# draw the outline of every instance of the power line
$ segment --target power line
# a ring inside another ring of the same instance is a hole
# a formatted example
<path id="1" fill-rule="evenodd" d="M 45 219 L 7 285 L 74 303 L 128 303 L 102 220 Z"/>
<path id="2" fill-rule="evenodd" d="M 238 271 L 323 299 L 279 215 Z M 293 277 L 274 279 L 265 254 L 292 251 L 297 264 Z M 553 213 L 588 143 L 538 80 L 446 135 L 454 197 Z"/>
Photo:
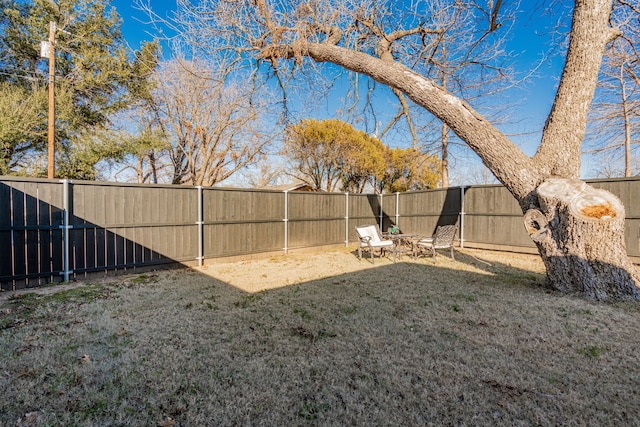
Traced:
<path id="1" fill-rule="evenodd" d="M 32 76 L 14 73 L 12 73 L 4 72 L 0 71 L 0 75 L 18 78 L 22 78 L 28 80 L 37 81 L 35 80 L 47 81 L 46 77 L 42 76 Z"/>

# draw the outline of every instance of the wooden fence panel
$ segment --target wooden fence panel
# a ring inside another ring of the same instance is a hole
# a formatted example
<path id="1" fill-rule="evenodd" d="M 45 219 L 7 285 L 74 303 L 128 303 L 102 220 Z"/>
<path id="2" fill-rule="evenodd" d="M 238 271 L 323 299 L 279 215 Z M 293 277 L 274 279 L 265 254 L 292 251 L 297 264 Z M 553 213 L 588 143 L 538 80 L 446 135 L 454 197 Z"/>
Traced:
<path id="1" fill-rule="evenodd" d="M 39 286 L 46 283 L 63 280 L 58 273 L 62 268 L 62 232 L 59 227 L 62 223 L 62 188 L 59 183 L 26 178 L 3 178 L 0 182 L 0 289 L 9 290 Z"/>
<path id="2" fill-rule="evenodd" d="M 171 262 L 194 261 L 197 256 L 195 245 L 197 241 L 197 192 L 195 188 L 187 187 L 88 183 L 81 182 L 73 184 L 72 199 L 70 210 L 72 228 L 70 232 L 71 269 L 77 274 L 101 271 L 120 270 Z"/>
<path id="3" fill-rule="evenodd" d="M 205 258 L 212 258 L 283 250 L 285 243 L 284 239 L 285 195 L 281 192 L 259 191 L 244 189 L 220 189 L 212 188 L 203 190 L 203 231 L 204 245 L 203 252 Z"/>
<path id="4" fill-rule="evenodd" d="M 399 194 L 399 225 L 402 232 L 406 233 L 430 236 L 434 233 L 437 226 L 442 225 L 455 224 L 458 222 L 461 205 L 461 192 L 460 188 L 454 187 L 455 188 L 422 191 L 410 192 Z"/>
<path id="5" fill-rule="evenodd" d="M 342 193 L 316 193 L 292 192 L 287 194 L 288 198 L 288 248 L 293 249 L 344 243 L 345 239 L 346 213 L 346 196 Z"/>
<path id="6" fill-rule="evenodd" d="M 526 232 L 523 221 L 523 214 L 516 200 L 503 186 L 486 186 L 470 187 L 466 189 L 464 203 L 465 212 L 464 219 L 464 237 L 465 245 L 474 243 L 516 247 L 534 247 L 533 243 Z"/>
<path id="7" fill-rule="evenodd" d="M 354 242 L 359 241 L 355 231 L 355 227 L 363 225 L 379 224 L 380 212 L 380 196 L 372 194 L 348 194 L 348 214 L 349 218 L 348 225 L 348 238 L 349 242 Z"/>

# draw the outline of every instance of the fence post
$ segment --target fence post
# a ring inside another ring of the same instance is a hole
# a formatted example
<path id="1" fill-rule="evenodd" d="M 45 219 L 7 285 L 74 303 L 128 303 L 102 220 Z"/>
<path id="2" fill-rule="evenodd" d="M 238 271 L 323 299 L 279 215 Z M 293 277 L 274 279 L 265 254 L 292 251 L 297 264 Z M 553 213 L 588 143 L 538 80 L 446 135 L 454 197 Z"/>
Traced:
<path id="1" fill-rule="evenodd" d="M 196 221 L 198 232 L 198 245 L 197 258 L 198 266 L 201 267 L 203 266 L 204 256 L 204 241 L 203 230 L 204 226 L 203 213 L 204 206 L 203 201 L 203 186 L 197 186 L 197 223 Z"/>
<path id="2" fill-rule="evenodd" d="M 460 198 L 461 196 L 460 215 L 460 229 L 459 242 L 460 248 L 464 248 L 464 228 L 465 222 L 464 224 L 465 212 L 465 199 L 464 201 L 465 195 L 464 197 L 465 191 L 465 186 L 460 186 L 461 191 Z"/>
<path id="3" fill-rule="evenodd" d="M 396 213 L 395 217 L 395 226 L 399 228 L 399 192 L 396 192 L 396 205 L 395 209 Z"/>
<path id="4" fill-rule="evenodd" d="M 349 245 L 349 193 L 345 191 L 345 246 L 348 247 Z"/>
<path id="5" fill-rule="evenodd" d="M 66 179 L 62 179 L 63 191 L 63 218 L 61 227 L 63 231 L 63 278 L 64 282 L 69 282 L 70 273 L 72 273 L 69 269 L 70 252 L 69 231 L 71 227 L 69 223 L 70 217 L 69 218 L 70 204 L 70 180 Z"/>
<path id="6" fill-rule="evenodd" d="M 383 231 L 383 196 L 381 192 L 379 195 L 379 225 L 380 231 Z"/>
<path id="7" fill-rule="evenodd" d="M 284 220 L 283 218 L 284 226 L 284 247 L 283 249 L 285 254 L 288 254 L 288 190 L 284 190 Z"/>

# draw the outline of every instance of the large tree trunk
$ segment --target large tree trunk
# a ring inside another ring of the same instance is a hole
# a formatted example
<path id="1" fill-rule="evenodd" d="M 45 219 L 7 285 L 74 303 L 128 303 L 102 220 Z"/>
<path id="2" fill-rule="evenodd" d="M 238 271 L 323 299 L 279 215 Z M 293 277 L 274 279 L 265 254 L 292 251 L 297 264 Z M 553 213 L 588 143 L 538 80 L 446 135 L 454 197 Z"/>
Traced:
<path id="1" fill-rule="evenodd" d="M 539 209 L 529 209 L 525 214 L 525 226 L 538 248 L 547 269 L 549 284 L 556 289 L 566 292 L 579 292 L 588 298 L 600 300 L 611 299 L 627 299 L 640 300 L 640 274 L 627 257 L 624 239 L 625 217 L 624 207 L 618 198 L 609 192 L 595 189 L 580 180 L 552 178 L 540 185 L 537 190 Z"/>

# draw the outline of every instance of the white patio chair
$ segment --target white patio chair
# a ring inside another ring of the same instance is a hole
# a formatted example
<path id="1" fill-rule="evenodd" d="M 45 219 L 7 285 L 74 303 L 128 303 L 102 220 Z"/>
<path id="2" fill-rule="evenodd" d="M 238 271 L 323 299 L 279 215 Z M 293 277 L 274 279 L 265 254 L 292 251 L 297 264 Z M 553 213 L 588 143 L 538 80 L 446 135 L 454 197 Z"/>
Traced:
<path id="1" fill-rule="evenodd" d="M 423 249 L 429 250 L 435 261 L 436 259 L 437 249 L 443 249 L 450 248 L 451 259 L 455 260 L 454 253 L 453 241 L 455 237 L 458 226 L 456 225 L 446 225 L 442 226 L 438 226 L 435 233 L 432 237 L 420 239 L 416 244 L 416 248 L 418 252 L 416 255 L 419 255 Z"/>
<path id="2" fill-rule="evenodd" d="M 371 254 L 372 265 L 374 262 L 374 253 L 375 249 L 380 249 L 380 256 L 383 256 L 385 249 L 391 249 L 395 243 L 391 240 L 384 240 L 378 226 L 376 225 L 365 225 L 356 227 L 356 231 L 359 238 L 358 254 L 360 260 L 362 257 L 362 249 L 367 248 Z"/>

